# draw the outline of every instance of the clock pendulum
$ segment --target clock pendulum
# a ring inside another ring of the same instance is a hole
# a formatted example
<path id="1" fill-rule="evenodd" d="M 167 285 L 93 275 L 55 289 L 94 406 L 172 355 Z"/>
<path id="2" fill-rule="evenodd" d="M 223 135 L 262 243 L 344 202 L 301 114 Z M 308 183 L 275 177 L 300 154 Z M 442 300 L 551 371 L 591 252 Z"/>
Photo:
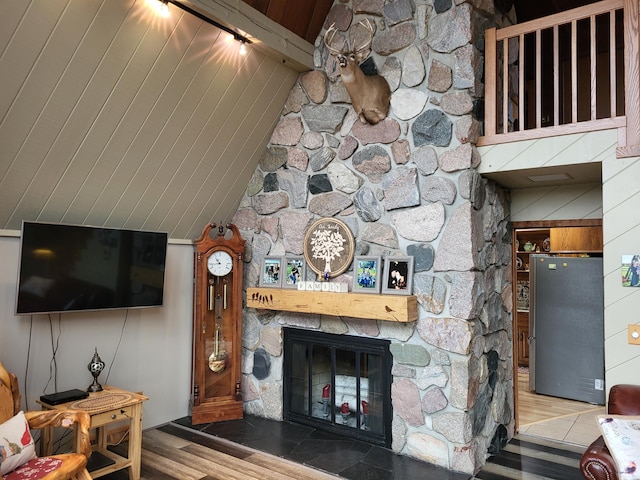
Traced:
<path id="1" fill-rule="evenodd" d="M 216 277 L 215 294 L 215 319 L 214 334 L 213 351 L 208 358 L 208 365 L 210 370 L 216 373 L 220 373 L 225 369 L 226 363 L 226 352 L 223 332 L 222 327 L 222 297 L 220 293 L 220 276 Z"/>

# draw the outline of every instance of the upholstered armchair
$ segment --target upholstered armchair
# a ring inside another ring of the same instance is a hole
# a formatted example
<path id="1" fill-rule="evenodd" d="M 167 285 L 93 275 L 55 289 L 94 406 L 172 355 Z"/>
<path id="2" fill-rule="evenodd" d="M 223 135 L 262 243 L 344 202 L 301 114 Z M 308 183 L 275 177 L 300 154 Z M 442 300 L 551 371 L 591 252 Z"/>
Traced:
<path id="1" fill-rule="evenodd" d="M 90 417 L 87 412 L 74 410 L 58 411 L 37 411 L 21 412 L 20 407 L 20 396 L 16 374 L 8 373 L 0 361 L 0 470 L 5 480 L 26 480 L 36 478 L 40 480 L 90 480 L 91 477 L 86 468 L 87 460 L 91 453 L 91 446 L 89 434 Z M 69 428 L 76 426 L 76 442 L 79 452 L 43 457 L 36 457 L 35 446 L 29 430 L 59 426 Z"/>
<path id="2" fill-rule="evenodd" d="M 617 471 L 616 464 L 602 436 L 600 436 L 591 444 L 581 458 L 580 463 L 580 469 L 584 478 L 590 480 L 617 480 L 619 477 Z M 612 387 L 609 392 L 607 413 L 613 415 L 640 415 L 640 385 L 619 384 Z"/>

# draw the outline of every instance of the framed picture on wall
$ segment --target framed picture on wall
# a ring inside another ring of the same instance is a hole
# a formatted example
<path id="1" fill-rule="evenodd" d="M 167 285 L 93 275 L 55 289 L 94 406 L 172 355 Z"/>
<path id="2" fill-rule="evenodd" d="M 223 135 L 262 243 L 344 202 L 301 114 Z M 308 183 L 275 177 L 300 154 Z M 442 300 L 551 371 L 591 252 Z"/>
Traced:
<path id="1" fill-rule="evenodd" d="M 262 262 L 260 274 L 259 285 L 263 287 L 270 287 L 279 288 L 282 284 L 282 277 L 281 273 L 282 271 L 283 257 L 265 256 Z"/>
<path id="2" fill-rule="evenodd" d="M 282 279 L 282 288 L 298 288 L 298 281 L 304 281 L 306 277 L 306 263 L 303 256 L 286 256 L 284 259 L 284 275 Z"/>
<path id="3" fill-rule="evenodd" d="M 382 272 L 381 257 L 377 256 L 356 256 L 354 260 L 354 281 L 352 291 L 355 293 L 380 293 L 381 284 L 380 277 Z"/>
<path id="4" fill-rule="evenodd" d="M 626 255 L 622 255 L 622 287 L 640 287 L 640 254 L 630 254 Z"/>
<path id="5" fill-rule="evenodd" d="M 386 257 L 384 265 L 384 280 L 382 286 L 382 293 L 387 294 L 410 295 L 412 291 L 412 287 L 414 260 L 414 256 L 398 257 Z"/>

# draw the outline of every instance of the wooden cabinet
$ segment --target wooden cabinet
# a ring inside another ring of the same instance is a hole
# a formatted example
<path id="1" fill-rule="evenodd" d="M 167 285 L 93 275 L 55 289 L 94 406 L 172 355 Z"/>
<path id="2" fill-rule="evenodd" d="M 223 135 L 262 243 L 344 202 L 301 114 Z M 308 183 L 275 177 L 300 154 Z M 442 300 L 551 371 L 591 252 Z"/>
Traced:
<path id="1" fill-rule="evenodd" d="M 603 236 L 601 227 L 565 227 L 563 228 L 556 228 L 550 229 L 550 242 L 552 251 L 560 253 L 581 253 L 602 252 L 603 244 Z"/>
<path id="2" fill-rule="evenodd" d="M 529 344 L 528 340 L 529 334 L 529 317 L 528 312 L 518 311 L 517 314 L 514 335 L 516 339 L 517 351 L 517 361 L 519 366 L 529 366 Z"/>
<path id="3" fill-rule="evenodd" d="M 529 267 L 531 254 L 545 254 L 561 256 L 601 255 L 603 246 L 602 226 L 556 226 L 545 228 L 516 228 L 514 234 L 514 257 L 513 294 L 515 307 L 514 332 L 514 352 L 519 366 L 528 366 L 529 360 L 529 294 L 530 288 Z"/>

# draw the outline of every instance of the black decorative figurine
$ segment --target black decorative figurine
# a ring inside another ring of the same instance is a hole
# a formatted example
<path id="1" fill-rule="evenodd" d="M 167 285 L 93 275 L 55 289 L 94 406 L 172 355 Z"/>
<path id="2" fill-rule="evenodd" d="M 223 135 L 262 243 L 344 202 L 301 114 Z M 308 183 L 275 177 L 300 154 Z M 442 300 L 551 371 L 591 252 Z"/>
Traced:
<path id="1" fill-rule="evenodd" d="M 88 368 L 91 374 L 94 378 L 93 383 L 88 387 L 87 392 L 98 392 L 103 390 L 103 387 L 98 383 L 97 379 L 100 374 L 103 370 L 105 366 L 105 364 L 101 359 L 97 351 L 97 346 L 95 352 L 91 361 L 88 365 Z"/>

